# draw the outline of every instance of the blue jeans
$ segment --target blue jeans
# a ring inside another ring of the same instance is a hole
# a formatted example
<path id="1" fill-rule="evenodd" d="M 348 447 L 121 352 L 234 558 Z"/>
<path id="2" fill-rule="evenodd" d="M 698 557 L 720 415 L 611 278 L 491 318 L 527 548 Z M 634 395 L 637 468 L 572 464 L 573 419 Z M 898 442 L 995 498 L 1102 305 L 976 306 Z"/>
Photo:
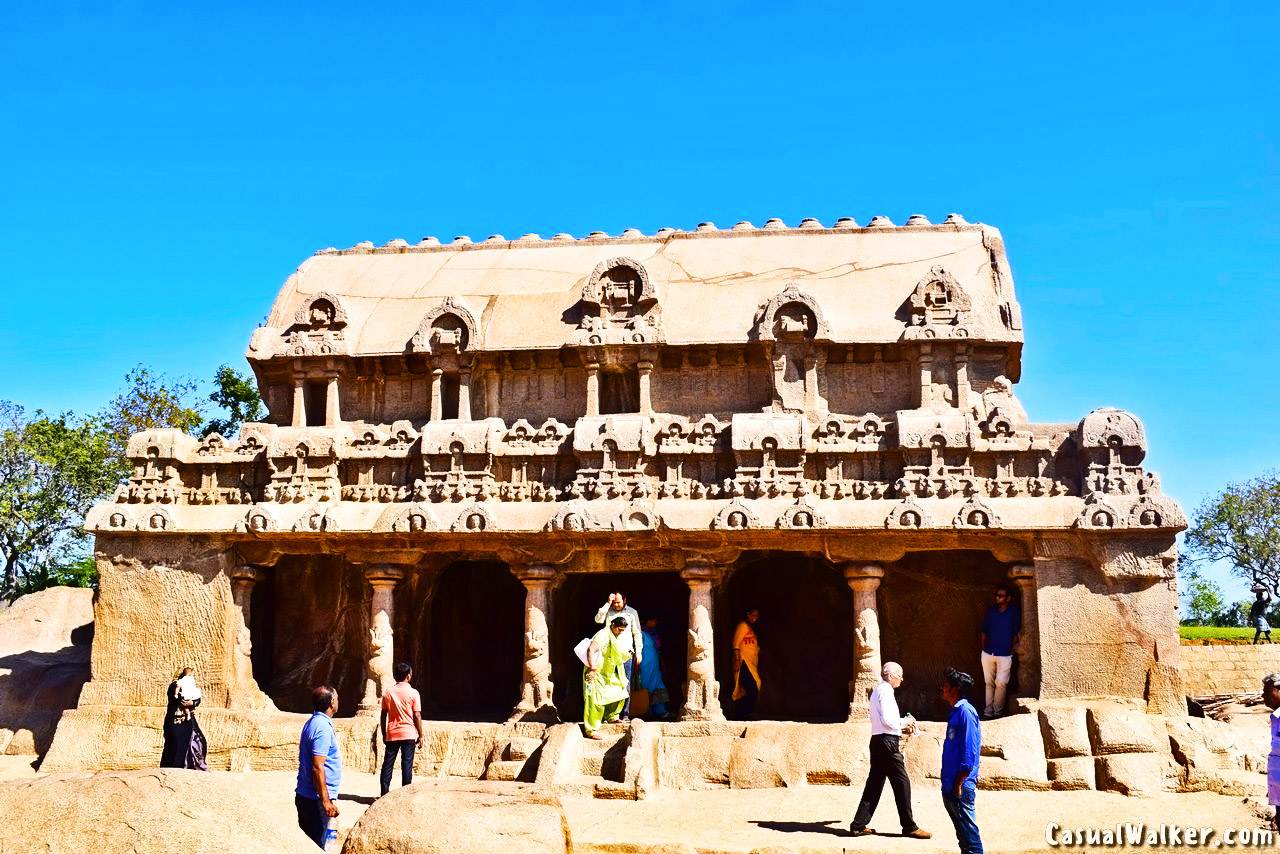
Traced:
<path id="1" fill-rule="evenodd" d="M 306 836 L 314 842 L 323 850 L 325 842 L 329 827 L 330 819 L 321 804 L 318 798 L 311 798 L 295 795 L 295 804 L 299 826 Z"/>
<path id="2" fill-rule="evenodd" d="M 944 791 L 942 795 L 944 806 L 954 826 L 960 850 L 964 854 L 983 854 L 983 848 L 976 819 L 976 785 L 970 782 L 963 785 L 960 798 L 955 797 L 952 791 Z"/>
<path id="3" fill-rule="evenodd" d="M 629 693 L 633 682 L 634 657 L 624 662 L 624 670 L 627 680 Z M 624 703 L 620 715 L 628 718 L 631 699 L 630 698 L 630 693 Z"/>
<path id="4" fill-rule="evenodd" d="M 402 786 L 409 786 L 412 781 L 416 740 L 411 739 L 384 742 L 384 756 L 380 776 L 381 795 L 388 795 L 391 785 L 395 762 L 398 756 L 401 763 L 401 773 Z"/>

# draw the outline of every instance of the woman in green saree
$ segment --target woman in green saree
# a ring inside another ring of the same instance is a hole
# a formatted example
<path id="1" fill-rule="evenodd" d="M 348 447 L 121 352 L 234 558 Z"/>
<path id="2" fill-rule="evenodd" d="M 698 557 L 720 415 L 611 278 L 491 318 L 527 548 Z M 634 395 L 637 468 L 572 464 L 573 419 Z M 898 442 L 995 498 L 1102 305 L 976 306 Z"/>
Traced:
<path id="1" fill-rule="evenodd" d="M 618 616 L 593 636 L 587 651 L 587 662 L 583 678 L 584 716 L 583 726 L 588 738 L 599 739 L 603 738 L 597 732 L 602 723 L 616 721 L 630 693 L 630 685 L 623 666 L 632 654 L 623 648 L 617 639 L 627 628 L 627 619 Z"/>

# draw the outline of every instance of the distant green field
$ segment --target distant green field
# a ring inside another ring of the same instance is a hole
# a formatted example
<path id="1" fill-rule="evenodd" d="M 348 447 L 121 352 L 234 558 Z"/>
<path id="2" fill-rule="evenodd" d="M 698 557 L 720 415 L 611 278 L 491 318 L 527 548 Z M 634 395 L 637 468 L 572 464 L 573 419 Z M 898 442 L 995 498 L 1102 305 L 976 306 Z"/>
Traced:
<path id="1" fill-rule="evenodd" d="M 1248 642 L 1252 641 L 1254 634 L 1254 628 L 1244 628 L 1200 626 L 1179 626 L 1180 638 L 1192 640 L 1202 640 L 1206 639 L 1223 641 Z M 1272 636 L 1280 642 L 1280 629 Z"/>

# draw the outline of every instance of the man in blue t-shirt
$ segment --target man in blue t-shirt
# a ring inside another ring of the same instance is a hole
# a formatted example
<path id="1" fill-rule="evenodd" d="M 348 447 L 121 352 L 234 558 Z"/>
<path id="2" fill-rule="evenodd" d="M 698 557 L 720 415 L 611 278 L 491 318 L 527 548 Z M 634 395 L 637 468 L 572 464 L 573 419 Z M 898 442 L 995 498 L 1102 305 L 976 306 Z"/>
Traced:
<path id="1" fill-rule="evenodd" d="M 1011 602 L 1010 590 L 1002 585 L 995 590 L 995 603 L 987 611 L 982 622 L 981 643 L 981 657 L 985 686 L 985 699 L 984 718 L 997 717 L 1004 714 L 1006 689 L 1010 679 L 1014 649 L 1017 643 L 1021 627 L 1021 609 Z"/>
<path id="2" fill-rule="evenodd" d="M 961 854 L 982 854 L 983 848 L 976 820 L 976 788 L 981 742 L 980 725 L 977 713 L 966 697 L 973 684 L 972 676 L 947 667 L 941 688 L 942 699 L 951 707 L 942 754 L 940 776 L 943 804 L 954 826 Z"/>
<path id="3" fill-rule="evenodd" d="M 299 762 L 295 798 L 299 828 L 320 847 L 324 848 L 330 820 L 340 814 L 334 802 L 337 798 L 342 772 L 341 760 L 332 720 L 338 708 L 338 692 L 329 686 L 319 686 L 312 691 L 313 712 L 302 728 L 299 746 Z"/>

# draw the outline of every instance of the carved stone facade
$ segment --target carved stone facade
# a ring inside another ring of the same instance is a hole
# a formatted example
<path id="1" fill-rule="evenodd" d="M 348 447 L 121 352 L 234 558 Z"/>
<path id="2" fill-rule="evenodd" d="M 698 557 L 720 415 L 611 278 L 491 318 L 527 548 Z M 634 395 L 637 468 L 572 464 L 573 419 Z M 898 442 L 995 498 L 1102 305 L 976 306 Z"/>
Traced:
<path id="1" fill-rule="evenodd" d="M 341 563 L 354 626 L 368 647 L 357 656 L 359 704 L 372 710 L 405 635 L 424 648 L 435 597 L 455 595 L 445 577 L 482 561 L 507 565 L 516 580 L 500 595 L 517 597 L 511 654 L 523 674 L 506 707 L 518 719 L 550 720 L 580 677 L 562 653 L 582 621 L 560 607 L 592 574 L 677 575 L 690 596 L 673 611 L 687 653 L 666 680 L 690 719 L 719 719 L 732 684 L 725 649 L 744 598 L 789 581 L 781 571 L 742 581 L 747 563 L 801 556 L 852 590 L 830 600 L 847 669 L 837 676 L 848 714 L 857 717 L 886 655 L 944 665 L 913 644 L 905 620 L 961 591 L 980 608 L 989 585 L 1012 576 L 1032 623 L 1024 635 L 1019 693 L 1050 697 L 1096 693 L 1162 703 L 1147 687 L 1176 660 L 1175 536 L 1186 520 L 1144 465 L 1146 436 L 1138 417 L 1118 409 L 1095 409 L 1076 424 L 1031 423 L 1013 391 L 1021 369 L 1022 325 L 1001 237 L 995 229 L 957 219 L 897 228 L 879 218 L 869 226 L 742 227 L 571 239 L 404 244 L 320 252 L 289 279 L 247 352 L 270 414 L 233 437 L 196 438 L 172 431 L 139 433 L 129 444 L 134 476 L 88 516 L 104 566 L 103 600 L 135 591 L 133 552 L 179 573 L 192 569 L 177 545 L 191 538 L 225 553 L 231 579 L 287 572 L 322 584 L 319 566 Z M 96 666 L 87 703 L 108 706 L 136 696 Z M 1070 647 L 1054 634 L 1069 608 L 1084 615 L 1097 646 Z M 1087 684 L 1077 675 L 1121 647 L 1130 651 L 1118 676 Z M 222 617 L 236 627 L 269 619 L 243 592 Z M 236 630 L 227 634 L 227 657 L 246 654 L 266 656 Z M 291 627 L 275 623 L 271 642 L 282 661 Z M 950 555 L 980 567 L 969 575 L 945 570 Z M 226 695 L 261 696 L 252 678 Z M 1046 664 L 1059 652 L 1077 659 L 1068 667 Z M 318 648 L 310 662 L 328 661 L 337 653 Z"/>

